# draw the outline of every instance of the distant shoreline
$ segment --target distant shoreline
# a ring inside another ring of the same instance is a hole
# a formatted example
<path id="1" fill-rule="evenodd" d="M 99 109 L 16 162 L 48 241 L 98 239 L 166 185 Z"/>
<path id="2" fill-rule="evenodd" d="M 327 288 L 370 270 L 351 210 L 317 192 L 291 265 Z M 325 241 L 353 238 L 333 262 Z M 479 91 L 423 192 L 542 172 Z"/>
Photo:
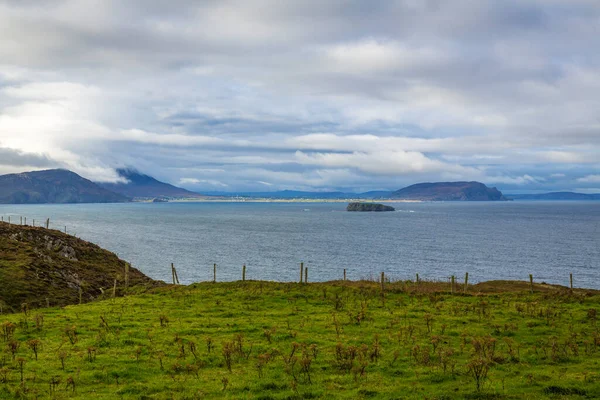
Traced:
<path id="1" fill-rule="evenodd" d="M 354 202 L 375 203 L 379 202 L 394 203 L 419 203 L 423 201 L 419 200 L 406 200 L 394 199 L 386 200 L 364 199 L 296 199 L 298 198 L 290 199 L 255 198 L 241 198 L 237 199 L 227 198 L 219 198 L 217 199 L 187 199 L 169 200 L 168 202 L 178 203 L 201 202 L 224 202 L 241 203 L 245 202 L 260 203 L 343 203 Z M 133 202 L 152 202 L 152 200 L 135 201 Z"/>

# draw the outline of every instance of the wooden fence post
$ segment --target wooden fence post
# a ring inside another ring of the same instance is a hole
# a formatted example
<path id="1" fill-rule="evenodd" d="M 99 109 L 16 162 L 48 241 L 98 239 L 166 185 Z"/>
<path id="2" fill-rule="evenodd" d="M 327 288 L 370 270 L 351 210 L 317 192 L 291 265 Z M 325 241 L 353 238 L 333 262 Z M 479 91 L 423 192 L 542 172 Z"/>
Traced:
<path id="1" fill-rule="evenodd" d="M 530 286 L 530 290 L 532 294 L 533 292 L 533 278 L 532 274 L 529 274 Z"/>
<path id="2" fill-rule="evenodd" d="M 213 282 L 217 283 L 216 282 L 216 273 L 217 265 L 218 264 L 214 263 L 213 268 Z"/>
<path id="3" fill-rule="evenodd" d="M 46 223 L 46 229 L 49 229 L 49 226 L 50 218 L 47 218 Z"/>
<path id="4" fill-rule="evenodd" d="M 129 263 L 125 263 L 125 287 L 128 288 L 129 280 L 129 269 L 130 265 Z"/>
<path id="5" fill-rule="evenodd" d="M 175 268 L 173 263 L 171 263 L 172 276 L 172 280 L 174 285 L 176 284 L 175 272 Z"/>
<path id="6" fill-rule="evenodd" d="M 570 273 L 570 289 L 573 290 L 573 275 L 574 274 Z"/>
<path id="7" fill-rule="evenodd" d="M 464 289 L 464 293 L 468 292 L 467 291 L 468 285 L 468 278 L 469 276 L 468 272 L 466 272 L 465 277 Z"/>
<path id="8" fill-rule="evenodd" d="M 416 277 L 416 283 L 419 284 L 419 275 L 417 272 Z"/>
<path id="9" fill-rule="evenodd" d="M 383 271 L 381 273 L 381 289 L 382 295 L 385 289 L 385 275 Z"/>
<path id="10" fill-rule="evenodd" d="M 452 274 L 451 281 L 451 294 L 454 294 L 455 278 L 454 274 L 453 276 Z"/>
<path id="11" fill-rule="evenodd" d="M 300 281 L 298 282 L 302 283 L 303 282 L 304 268 L 304 264 L 302 261 L 300 264 Z"/>
<path id="12" fill-rule="evenodd" d="M 343 280 L 346 281 L 346 270 L 344 267 L 343 274 Z"/>
<path id="13" fill-rule="evenodd" d="M 114 279 L 114 283 L 113 288 L 112 297 L 115 298 L 116 296 L 117 280 L 118 279 Z"/>
<path id="14" fill-rule="evenodd" d="M 244 263 L 242 270 L 242 281 L 245 281 L 246 279 L 245 280 L 246 276 L 246 266 Z"/>
<path id="15" fill-rule="evenodd" d="M 305 272 L 304 277 L 304 283 L 308 283 L 308 267 L 306 267 L 304 271 Z"/>

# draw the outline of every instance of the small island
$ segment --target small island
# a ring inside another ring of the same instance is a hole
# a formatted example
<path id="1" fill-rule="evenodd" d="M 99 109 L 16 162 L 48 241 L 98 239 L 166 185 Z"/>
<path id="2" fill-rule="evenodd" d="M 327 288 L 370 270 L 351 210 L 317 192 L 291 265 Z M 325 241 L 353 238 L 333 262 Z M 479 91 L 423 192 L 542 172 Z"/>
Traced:
<path id="1" fill-rule="evenodd" d="M 349 203 L 347 207 L 347 211 L 366 212 L 378 212 L 391 211 L 395 211 L 395 208 L 381 204 L 375 203 L 368 203 L 352 202 L 354 203 Z"/>

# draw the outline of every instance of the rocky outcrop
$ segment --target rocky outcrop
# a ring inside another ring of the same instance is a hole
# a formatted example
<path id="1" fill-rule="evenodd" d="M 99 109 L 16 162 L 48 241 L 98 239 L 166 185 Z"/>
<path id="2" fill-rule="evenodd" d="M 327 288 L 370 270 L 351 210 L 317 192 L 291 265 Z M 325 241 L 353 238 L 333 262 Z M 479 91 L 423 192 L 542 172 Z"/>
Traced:
<path id="1" fill-rule="evenodd" d="M 26 226 L 12 225 L 1 221 L 0 226 L 0 306 L 9 311 L 19 311 L 23 302 L 33 308 L 49 305 L 58 306 L 78 303 L 80 289 L 82 302 L 87 302 L 101 297 L 105 291 L 112 293 L 115 278 L 117 282 L 117 295 L 122 294 L 126 284 L 125 276 L 126 262 L 119 259 L 116 255 L 93 244 L 55 230 Z M 151 287 L 160 284 L 146 276 L 137 269 L 128 267 L 127 287 Z"/>
<path id="2" fill-rule="evenodd" d="M 381 204 L 375 203 L 368 203 L 352 202 L 354 203 L 349 203 L 347 207 L 347 211 L 358 212 L 375 212 L 396 211 L 393 207 Z"/>

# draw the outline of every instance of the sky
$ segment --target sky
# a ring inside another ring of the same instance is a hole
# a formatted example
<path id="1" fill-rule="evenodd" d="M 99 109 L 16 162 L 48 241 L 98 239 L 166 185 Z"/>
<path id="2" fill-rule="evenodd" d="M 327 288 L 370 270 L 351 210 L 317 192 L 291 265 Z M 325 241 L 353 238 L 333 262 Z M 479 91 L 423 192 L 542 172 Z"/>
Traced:
<path id="1" fill-rule="evenodd" d="M 61 167 L 96 181 L 119 181 L 115 168 L 132 167 L 157 178 L 199 192 L 223 191 L 326 190 L 364 191 L 399 188 L 422 181 L 478 180 L 508 193 L 565 190 L 600 193 L 600 2 L 596 0 L 213 0 L 52 0 L 0 0 L 0 174 Z"/>

